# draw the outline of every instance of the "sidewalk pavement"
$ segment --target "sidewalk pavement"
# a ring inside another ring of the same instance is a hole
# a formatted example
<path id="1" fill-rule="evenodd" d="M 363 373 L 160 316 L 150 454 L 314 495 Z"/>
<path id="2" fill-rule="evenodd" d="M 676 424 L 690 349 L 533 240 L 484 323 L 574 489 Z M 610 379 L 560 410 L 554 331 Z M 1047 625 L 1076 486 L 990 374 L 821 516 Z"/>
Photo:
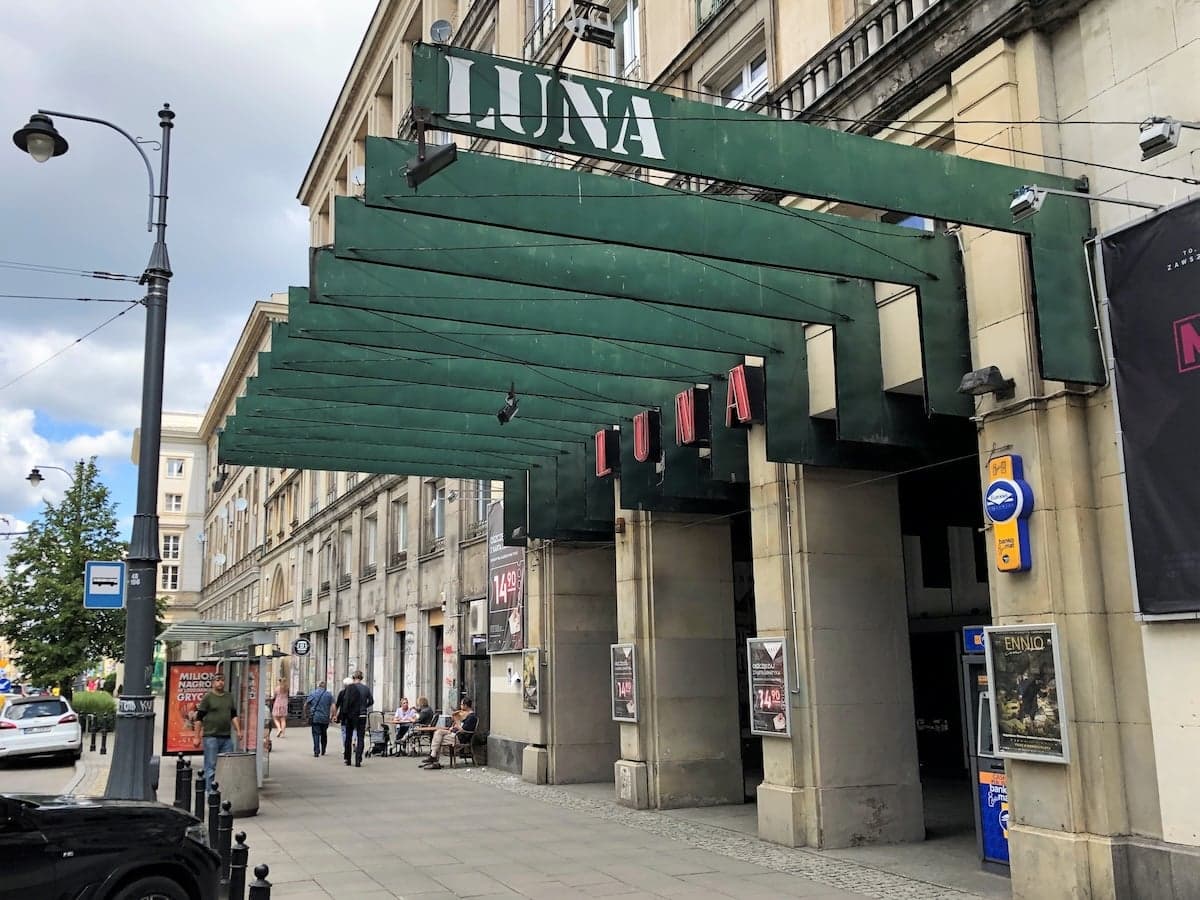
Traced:
<path id="1" fill-rule="evenodd" d="M 622 808 L 595 786 L 534 786 L 506 773 L 484 767 L 423 771 L 412 758 L 367 758 L 361 768 L 343 766 L 338 746 L 323 758 L 313 758 L 307 729 L 298 728 L 275 740 L 257 817 L 235 819 L 234 831 L 246 831 L 251 865 L 268 864 L 273 897 L 288 900 L 403 898 L 426 900 L 463 897 L 525 897 L 546 900 L 611 896 L 640 898 L 800 897 L 812 900 L 974 900 L 982 895 L 931 880 L 907 877 L 827 853 L 766 843 L 736 827 L 721 827 L 722 816 L 683 816 Z M 101 795 L 105 788 L 112 754 L 86 751 L 76 769 L 76 794 Z M 169 804 L 174 798 L 174 760 L 166 757 L 161 768 L 159 799 Z"/>
<path id="2" fill-rule="evenodd" d="M 261 791 L 259 815 L 236 820 L 234 829 L 246 831 L 251 865 L 268 864 L 273 898 L 414 898 L 430 900 L 457 897 L 524 897 L 548 900 L 609 896 L 636 898 L 804 897 L 813 900 L 855 900 L 864 896 L 892 900 L 968 900 L 977 896 L 931 882 L 907 878 L 810 850 L 783 848 L 736 831 L 649 811 L 635 811 L 570 789 L 526 784 L 514 776 L 486 768 L 423 771 L 412 758 L 365 759 L 362 768 L 344 767 L 338 748 L 321 758 L 313 758 L 307 730 L 296 729 L 274 742 L 268 782 Z M 173 765 L 164 765 L 159 799 L 173 799 Z"/>

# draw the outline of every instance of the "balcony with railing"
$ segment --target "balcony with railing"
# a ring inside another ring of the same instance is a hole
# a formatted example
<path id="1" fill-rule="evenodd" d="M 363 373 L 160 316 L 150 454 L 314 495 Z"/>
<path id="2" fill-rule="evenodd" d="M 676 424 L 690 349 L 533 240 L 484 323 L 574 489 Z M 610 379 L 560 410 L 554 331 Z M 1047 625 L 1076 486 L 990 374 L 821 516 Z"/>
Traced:
<path id="1" fill-rule="evenodd" d="M 475 521 L 469 521 L 464 524 L 460 542 L 467 542 L 479 539 L 485 535 L 487 530 L 487 523 L 486 519 L 482 519 Z"/>
<path id="2" fill-rule="evenodd" d="M 838 35 L 784 83 L 775 94 L 774 105 L 781 118 L 797 118 L 834 88 L 861 68 L 925 15 L 933 6 L 946 5 L 944 0 L 880 0 L 871 9 Z"/>
<path id="3" fill-rule="evenodd" d="M 524 58 L 528 60 L 535 59 L 546 44 L 555 29 L 557 22 L 555 6 L 554 2 L 547 2 L 540 11 L 535 10 L 533 14 L 534 17 L 526 34 L 524 42 Z"/>
<path id="4" fill-rule="evenodd" d="M 339 575 L 337 583 L 337 590 L 343 590 L 349 588 L 351 584 L 352 580 L 351 574 L 347 572 L 344 572 Z"/>

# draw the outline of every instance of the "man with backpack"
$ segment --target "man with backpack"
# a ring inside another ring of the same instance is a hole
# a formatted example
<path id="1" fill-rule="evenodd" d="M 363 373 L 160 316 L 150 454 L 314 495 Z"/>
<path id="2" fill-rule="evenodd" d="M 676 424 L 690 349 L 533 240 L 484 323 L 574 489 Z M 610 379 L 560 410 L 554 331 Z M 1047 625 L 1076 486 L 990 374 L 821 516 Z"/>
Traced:
<path id="1" fill-rule="evenodd" d="M 328 739 L 327 733 L 331 717 L 331 709 L 333 702 L 333 696 L 326 688 L 326 682 L 320 682 L 317 687 L 307 696 L 305 703 L 309 718 L 312 733 L 314 757 L 325 755 Z"/>
<path id="2" fill-rule="evenodd" d="M 361 767 L 364 745 L 367 712 L 373 705 L 373 696 L 369 688 L 363 684 L 363 673 L 359 670 L 353 674 L 352 682 L 339 693 L 333 709 L 333 722 L 342 722 L 344 729 L 344 764 L 348 767 L 351 763 L 351 748 L 353 743 L 354 748 L 355 766 Z"/>

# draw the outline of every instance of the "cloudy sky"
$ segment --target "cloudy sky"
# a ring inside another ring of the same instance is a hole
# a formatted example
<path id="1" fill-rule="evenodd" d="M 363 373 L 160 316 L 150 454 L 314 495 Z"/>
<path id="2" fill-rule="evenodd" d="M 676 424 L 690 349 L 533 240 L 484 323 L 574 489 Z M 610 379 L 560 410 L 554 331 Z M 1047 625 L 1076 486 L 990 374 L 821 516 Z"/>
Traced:
<path id="1" fill-rule="evenodd" d="M 375 7 L 375 0 L 205 0 L 201 4 L 144 0 L 55 0 L 45 3 L 6 3 L 0 28 L 0 123 L 8 136 L 39 107 L 109 119 L 137 137 L 157 138 L 157 109 L 167 101 L 177 113 L 172 141 L 167 239 L 174 276 L 170 288 L 164 408 L 200 412 L 207 406 L 253 301 L 306 280 L 307 215 L 295 195 Z M 139 420 L 144 314 L 138 305 L 76 344 L 77 340 L 127 307 L 118 303 L 41 299 L 55 297 L 137 300 L 138 285 L 46 272 L 45 267 L 137 274 L 145 267 L 152 242 L 145 229 L 147 184 L 144 165 L 124 138 L 104 127 L 62 119 L 55 123 L 70 145 L 69 153 L 39 166 L 5 139 L 0 147 L 0 183 L 5 201 L 0 219 L 0 393 L 0 532 L 18 531 L 67 486 L 66 476 L 51 470 L 38 490 L 23 479 L 34 464 L 70 467 L 77 458 L 95 455 L 116 500 L 123 536 L 128 537 L 135 499 L 136 468 L 130 463 L 131 435 Z M 6 553 L 6 539 L 0 536 L 0 563 Z"/>

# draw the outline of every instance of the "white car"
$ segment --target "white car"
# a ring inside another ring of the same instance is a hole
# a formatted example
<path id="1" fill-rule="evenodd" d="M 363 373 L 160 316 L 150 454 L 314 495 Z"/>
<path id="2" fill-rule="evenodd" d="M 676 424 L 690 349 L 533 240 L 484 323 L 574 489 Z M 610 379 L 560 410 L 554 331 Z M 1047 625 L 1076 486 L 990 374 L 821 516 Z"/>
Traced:
<path id="1" fill-rule="evenodd" d="M 77 714 L 63 697 L 47 696 L 12 697 L 0 712 L 0 759 L 47 754 L 65 754 L 76 760 L 82 755 L 82 732 Z"/>

